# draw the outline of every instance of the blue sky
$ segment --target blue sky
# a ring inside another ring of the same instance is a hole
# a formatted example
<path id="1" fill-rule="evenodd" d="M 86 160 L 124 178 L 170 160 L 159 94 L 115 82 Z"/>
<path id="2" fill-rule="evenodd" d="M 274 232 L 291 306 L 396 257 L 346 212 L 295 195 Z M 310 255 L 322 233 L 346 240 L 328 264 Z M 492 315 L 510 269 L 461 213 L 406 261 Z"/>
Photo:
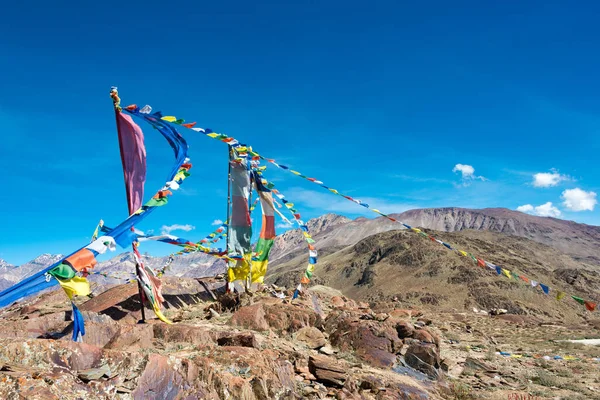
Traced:
<path id="1" fill-rule="evenodd" d="M 43 253 L 67 253 L 86 243 L 100 217 L 112 226 L 126 217 L 126 206 L 113 113 L 108 93 L 111 84 L 119 87 L 123 103 L 146 104 L 245 141 L 264 154 L 389 213 L 420 207 L 506 207 L 598 225 L 600 220 L 595 194 L 600 191 L 600 173 L 595 166 L 599 147 L 600 107 L 599 4 L 543 1 L 515 2 L 369 2 L 154 2 L 96 2 L 92 5 L 37 1 L 4 5 L 0 33 L 0 72 L 2 76 L 0 166 L 5 192 L 1 199 L 0 257 L 16 265 Z M 194 174 L 164 208 L 153 214 L 139 229 L 157 231 L 174 224 L 194 226 L 189 232 L 172 231 L 195 240 L 209 233 L 214 219 L 224 219 L 226 192 L 226 146 L 187 131 Z M 273 170 L 267 174 L 307 218 L 335 211 L 356 218 L 364 210 L 294 176 Z M 145 129 L 148 154 L 148 196 L 162 185 L 172 161 L 169 147 L 150 129 Z M 152 254 L 166 254 L 171 248 L 148 246 Z"/>

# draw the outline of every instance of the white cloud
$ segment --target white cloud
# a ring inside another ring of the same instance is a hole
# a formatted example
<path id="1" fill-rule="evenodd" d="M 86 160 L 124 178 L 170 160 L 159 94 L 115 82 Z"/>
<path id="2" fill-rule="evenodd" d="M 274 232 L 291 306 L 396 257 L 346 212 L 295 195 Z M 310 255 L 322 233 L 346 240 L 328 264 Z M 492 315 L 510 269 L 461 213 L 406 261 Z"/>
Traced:
<path id="1" fill-rule="evenodd" d="M 548 202 L 544 204 L 536 207 L 535 206 L 534 212 L 539 216 L 558 217 L 561 215 L 561 211 L 557 208 L 553 206 L 552 202 Z"/>
<path id="2" fill-rule="evenodd" d="M 563 203 L 566 208 L 572 211 L 593 211 L 595 206 L 597 203 L 597 194 L 591 191 L 587 192 L 579 188 L 570 189 L 563 191 L 561 197 L 564 201 Z"/>
<path id="3" fill-rule="evenodd" d="M 562 181 L 571 180 L 568 176 L 560 174 L 557 170 L 553 169 L 552 168 L 551 172 L 537 173 L 533 175 L 534 179 L 532 183 L 534 187 L 542 188 L 553 187 L 558 185 Z"/>
<path id="4" fill-rule="evenodd" d="M 534 208 L 531 204 L 527 204 L 525 205 L 524 205 L 517 207 L 517 211 L 519 211 L 525 213 L 529 213 L 533 211 L 534 209 Z"/>
<path id="5" fill-rule="evenodd" d="M 188 232 L 194 229 L 195 229 L 195 227 L 191 225 L 187 224 L 185 225 L 176 224 L 168 226 L 164 225 L 163 225 L 161 229 L 161 233 L 164 235 L 170 234 L 173 231 L 179 230 L 183 231 Z"/>
<path id="6" fill-rule="evenodd" d="M 223 224 L 223 221 L 219 219 L 215 219 L 211 224 L 213 226 L 219 226 Z"/>
<path id="7" fill-rule="evenodd" d="M 539 206 L 534 206 L 530 204 L 527 204 L 517 207 L 517 211 L 518 211 L 538 216 L 549 217 L 561 217 L 561 211 L 557 207 L 553 206 L 553 202 L 548 202 Z"/>
<path id="8" fill-rule="evenodd" d="M 452 171 L 455 173 L 461 173 L 462 186 L 468 186 L 475 180 L 479 180 L 484 181 L 488 180 L 482 176 L 476 176 L 474 167 L 470 165 L 462 164 L 456 164 Z"/>
<path id="9" fill-rule="evenodd" d="M 295 228 L 294 227 L 294 226 L 290 224 L 283 222 L 285 223 L 280 223 L 276 225 L 276 228 L 279 229 L 287 230 Z"/>

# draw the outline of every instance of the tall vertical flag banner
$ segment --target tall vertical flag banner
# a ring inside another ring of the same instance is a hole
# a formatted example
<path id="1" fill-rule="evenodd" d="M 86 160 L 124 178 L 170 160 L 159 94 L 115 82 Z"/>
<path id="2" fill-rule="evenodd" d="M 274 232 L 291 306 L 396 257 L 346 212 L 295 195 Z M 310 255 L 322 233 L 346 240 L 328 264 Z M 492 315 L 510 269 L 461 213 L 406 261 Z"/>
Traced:
<path id="1" fill-rule="evenodd" d="M 263 283 L 267 270 L 269 255 L 272 246 L 276 237 L 275 226 L 275 219 L 274 215 L 275 211 L 272 191 L 263 184 L 259 175 L 255 171 L 253 174 L 255 186 L 260 200 L 262 211 L 262 219 L 260 235 L 254 251 L 255 255 L 252 260 L 252 283 Z"/>
<path id="2" fill-rule="evenodd" d="M 249 203 L 250 193 L 252 189 L 248 165 L 249 160 L 245 157 L 238 157 L 232 150 L 229 161 L 231 170 L 230 175 L 230 182 L 231 208 L 229 222 L 227 247 L 228 255 L 232 260 L 229 261 L 228 275 L 229 282 L 247 279 L 250 273 L 251 240 L 252 232 L 251 219 L 249 211 Z"/>
<path id="3" fill-rule="evenodd" d="M 133 121 L 131 116 L 118 111 L 117 110 L 116 114 L 119 143 L 124 176 L 129 214 L 130 215 L 140 208 L 142 204 L 144 195 L 144 188 L 146 177 L 146 151 L 144 143 L 144 135 L 141 128 Z"/>

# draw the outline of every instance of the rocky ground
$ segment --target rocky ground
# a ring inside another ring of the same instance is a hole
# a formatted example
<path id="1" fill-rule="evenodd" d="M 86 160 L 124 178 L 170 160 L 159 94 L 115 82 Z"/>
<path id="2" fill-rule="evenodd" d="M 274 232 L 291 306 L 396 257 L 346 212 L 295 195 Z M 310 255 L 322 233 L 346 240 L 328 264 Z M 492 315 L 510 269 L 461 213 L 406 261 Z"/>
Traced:
<path id="1" fill-rule="evenodd" d="M 592 320 L 575 325 L 515 315 L 491 317 L 480 312 L 438 312 L 433 308 L 405 309 L 400 302 L 389 301 L 369 304 L 350 300 L 334 289 L 316 285 L 300 299 L 290 302 L 290 290 L 267 291 L 241 296 L 223 295 L 223 282 L 215 280 L 171 279 L 165 281 L 166 315 L 176 323 L 169 326 L 153 319 L 146 324 L 137 324 L 140 314 L 135 285 L 119 286 L 93 298 L 78 301 L 85 318 L 87 332 L 83 343 L 70 342 L 70 308 L 61 291 L 51 292 L 3 310 L 0 331 L 0 399 L 192 399 L 196 398 L 223 399 L 505 399 L 526 394 L 543 398 L 586 399 L 600 398 L 600 363 L 592 359 L 600 355 L 600 348 L 555 341 L 591 337 L 590 333 L 600 334 L 600 322 Z M 543 359 L 561 354 L 563 360 Z M 276 293 L 288 295 L 285 299 L 274 297 Z M 498 352 L 514 354 L 509 357 Z"/>

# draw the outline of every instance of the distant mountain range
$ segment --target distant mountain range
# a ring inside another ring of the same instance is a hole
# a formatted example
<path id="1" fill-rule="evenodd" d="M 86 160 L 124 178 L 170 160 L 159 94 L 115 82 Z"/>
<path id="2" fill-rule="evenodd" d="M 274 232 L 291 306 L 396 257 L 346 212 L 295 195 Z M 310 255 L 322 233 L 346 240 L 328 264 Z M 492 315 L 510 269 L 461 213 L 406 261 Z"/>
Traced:
<path id="1" fill-rule="evenodd" d="M 400 214 L 391 214 L 394 218 L 413 226 L 445 232 L 456 232 L 468 230 L 493 232 L 517 238 L 525 238 L 549 246 L 579 262 L 593 266 L 600 266 L 600 227 L 552 218 L 533 216 L 512 210 L 497 208 L 479 209 L 445 208 L 411 210 Z M 401 225 L 384 218 L 369 219 L 365 218 L 351 219 L 334 214 L 327 214 L 307 222 L 310 231 L 316 241 L 320 257 L 327 256 L 359 242 L 367 237 L 392 230 L 403 229 Z M 166 273 L 169 275 L 191 277 L 210 276 L 225 271 L 224 262 L 201 253 L 176 257 Z M 306 244 L 300 229 L 294 229 L 277 236 L 271 254 L 271 265 L 274 271 L 281 265 L 287 265 L 292 259 L 306 257 Z M 29 262 L 17 267 L 0 259 L 0 290 L 3 290 L 24 278 L 59 260 L 61 255 L 44 254 Z M 99 263 L 94 270 L 110 275 L 117 274 L 126 277 L 128 272 L 134 271 L 133 256 L 129 253 L 122 253 L 107 261 Z M 151 268 L 161 268 L 167 263 L 168 257 L 143 256 L 145 261 Z M 119 282 L 119 280 L 94 274 L 92 280 L 104 285 Z"/>

